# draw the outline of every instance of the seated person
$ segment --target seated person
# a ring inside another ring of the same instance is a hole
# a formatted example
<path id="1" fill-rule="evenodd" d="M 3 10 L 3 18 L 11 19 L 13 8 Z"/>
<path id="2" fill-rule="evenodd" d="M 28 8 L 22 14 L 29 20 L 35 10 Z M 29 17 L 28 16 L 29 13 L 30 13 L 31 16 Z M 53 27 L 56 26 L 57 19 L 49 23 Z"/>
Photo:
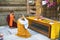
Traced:
<path id="1" fill-rule="evenodd" d="M 10 14 L 8 15 L 6 20 L 7 20 L 8 25 L 10 28 L 15 27 L 17 27 L 17 23 L 15 21 L 14 11 L 10 11 Z"/>
<path id="2" fill-rule="evenodd" d="M 28 21 L 23 15 L 22 17 L 18 19 L 17 24 L 17 30 L 18 28 L 17 36 L 24 37 L 22 38 L 27 38 L 31 36 L 31 34 L 29 33 L 27 29 L 28 27 Z"/>

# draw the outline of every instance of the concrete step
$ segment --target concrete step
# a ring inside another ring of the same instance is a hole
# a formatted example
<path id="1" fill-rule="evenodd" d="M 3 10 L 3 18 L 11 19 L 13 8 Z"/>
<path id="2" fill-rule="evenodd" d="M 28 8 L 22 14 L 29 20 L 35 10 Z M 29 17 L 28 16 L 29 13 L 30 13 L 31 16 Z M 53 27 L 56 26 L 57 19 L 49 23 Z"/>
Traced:
<path id="1" fill-rule="evenodd" d="M 22 11 L 23 9 L 23 11 L 28 9 L 25 7 L 27 6 L 0 6 L 0 11 L 7 11 L 14 10 L 18 10 Z"/>

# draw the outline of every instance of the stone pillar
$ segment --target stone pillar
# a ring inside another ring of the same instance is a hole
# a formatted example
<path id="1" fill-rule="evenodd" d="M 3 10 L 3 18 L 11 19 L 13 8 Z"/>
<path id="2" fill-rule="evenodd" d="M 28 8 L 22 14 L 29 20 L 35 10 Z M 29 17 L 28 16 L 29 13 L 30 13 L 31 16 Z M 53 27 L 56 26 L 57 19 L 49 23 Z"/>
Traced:
<path id="1" fill-rule="evenodd" d="M 42 0 L 36 0 L 36 18 L 39 18 L 42 12 Z"/>

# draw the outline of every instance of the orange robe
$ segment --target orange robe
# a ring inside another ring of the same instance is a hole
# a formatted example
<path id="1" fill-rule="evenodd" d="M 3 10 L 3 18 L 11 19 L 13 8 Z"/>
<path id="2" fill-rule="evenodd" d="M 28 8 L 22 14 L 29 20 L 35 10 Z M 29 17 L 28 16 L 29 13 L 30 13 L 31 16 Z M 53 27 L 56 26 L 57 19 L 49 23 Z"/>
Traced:
<path id="1" fill-rule="evenodd" d="M 9 23 L 10 27 L 12 27 L 14 19 L 14 15 L 10 14 L 10 22 Z"/>
<path id="2" fill-rule="evenodd" d="M 9 27 L 17 27 L 17 24 L 14 20 L 14 15 L 11 14 L 7 16 L 7 22 Z"/>
<path id="3" fill-rule="evenodd" d="M 19 19 L 17 22 L 17 30 L 18 28 L 17 36 L 24 37 L 22 38 L 27 38 L 31 36 L 31 34 L 27 31 L 29 30 L 25 29 L 24 25 L 19 22 Z"/>

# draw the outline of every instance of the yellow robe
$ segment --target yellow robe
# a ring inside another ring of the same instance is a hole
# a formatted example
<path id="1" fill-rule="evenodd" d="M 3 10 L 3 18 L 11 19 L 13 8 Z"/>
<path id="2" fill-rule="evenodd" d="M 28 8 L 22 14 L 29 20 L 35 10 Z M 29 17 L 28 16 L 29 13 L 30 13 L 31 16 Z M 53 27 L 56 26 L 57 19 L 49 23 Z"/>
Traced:
<path id="1" fill-rule="evenodd" d="M 27 31 L 29 30 L 25 29 L 24 25 L 19 22 L 19 19 L 17 22 L 17 30 L 18 28 L 17 36 L 24 37 L 22 38 L 27 38 L 31 36 L 31 34 Z"/>

